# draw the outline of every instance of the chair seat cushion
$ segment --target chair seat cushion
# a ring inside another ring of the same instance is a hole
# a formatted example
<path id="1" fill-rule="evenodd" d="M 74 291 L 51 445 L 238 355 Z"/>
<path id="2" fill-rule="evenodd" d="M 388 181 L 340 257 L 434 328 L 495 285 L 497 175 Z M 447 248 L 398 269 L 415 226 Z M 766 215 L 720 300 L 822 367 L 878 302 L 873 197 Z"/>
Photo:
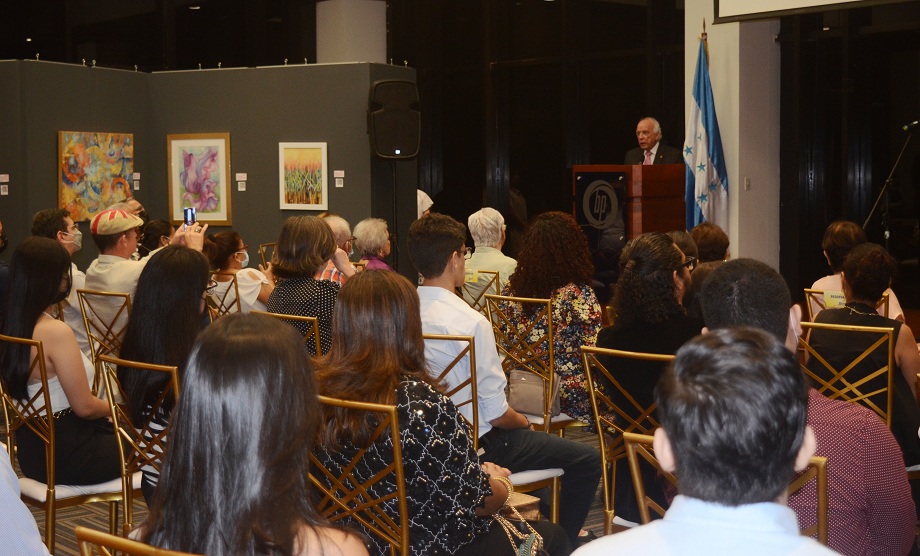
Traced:
<path id="1" fill-rule="evenodd" d="M 90 485 L 55 485 L 55 499 L 59 500 L 79 496 L 120 491 L 122 486 L 120 477 L 100 484 Z M 46 502 L 47 485 L 33 479 L 25 478 L 19 478 L 21 492 L 23 496 L 41 502 Z M 141 488 L 142 473 L 138 472 L 133 475 L 132 485 L 133 489 Z"/>
<path id="2" fill-rule="evenodd" d="M 564 474 L 564 470 L 559 468 L 548 468 L 546 469 L 531 470 L 514 473 L 511 474 L 508 478 L 513 485 L 523 485 L 532 483 L 556 477 L 560 477 Z"/>
<path id="3" fill-rule="evenodd" d="M 564 413 L 560 413 L 558 416 L 552 417 L 551 422 L 552 423 L 564 422 L 569 421 L 574 421 L 574 418 Z M 524 414 L 532 424 L 537 425 L 541 425 L 544 423 L 544 419 L 542 415 L 538 416 L 536 415 Z"/>

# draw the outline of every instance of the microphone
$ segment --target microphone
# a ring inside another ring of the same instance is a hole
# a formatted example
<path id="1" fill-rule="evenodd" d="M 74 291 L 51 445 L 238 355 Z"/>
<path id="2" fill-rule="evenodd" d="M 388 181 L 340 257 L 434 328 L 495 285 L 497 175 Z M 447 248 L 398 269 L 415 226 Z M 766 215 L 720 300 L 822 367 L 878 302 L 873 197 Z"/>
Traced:
<path id="1" fill-rule="evenodd" d="M 920 125 L 920 120 L 916 120 L 914 121 L 903 126 L 902 125 L 902 130 L 907 132 L 911 132 L 912 131 L 919 125 Z"/>

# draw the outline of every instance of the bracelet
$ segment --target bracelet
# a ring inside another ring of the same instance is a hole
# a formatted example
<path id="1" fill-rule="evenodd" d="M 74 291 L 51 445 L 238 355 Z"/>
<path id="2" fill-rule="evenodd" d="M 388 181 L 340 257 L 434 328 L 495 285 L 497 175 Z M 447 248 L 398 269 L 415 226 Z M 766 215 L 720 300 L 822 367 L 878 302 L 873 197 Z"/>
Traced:
<path id="1" fill-rule="evenodd" d="M 493 479 L 499 482 L 505 486 L 509 496 L 511 494 L 514 492 L 514 486 L 510 480 L 506 477 L 502 476 L 491 476 L 490 479 Z"/>

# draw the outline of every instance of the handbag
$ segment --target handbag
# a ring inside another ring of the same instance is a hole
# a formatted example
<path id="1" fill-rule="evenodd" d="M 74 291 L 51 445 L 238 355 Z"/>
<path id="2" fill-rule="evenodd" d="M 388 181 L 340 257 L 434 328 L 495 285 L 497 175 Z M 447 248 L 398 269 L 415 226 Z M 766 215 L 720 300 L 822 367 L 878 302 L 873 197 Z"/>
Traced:
<path id="1" fill-rule="evenodd" d="M 543 540 L 539 533 L 525 520 L 523 519 L 514 506 L 505 506 L 505 508 L 510 508 L 514 517 L 514 523 L 510 520 L 499 513 L 493 515 L 494 519 L 504 530 L 515 551 L 516 556 L 540 556 L 546 554 L 543 548 Z"/>
<path id="2" fill-rule="evenodd" d="M 531 415 L 540 416 L 544 415 L 544 379 L 529 371 L 518 369 L 514 369 L 509 372 L 508 377 L 506 395 L 509 406 L 520 413 Z M 551 392 L 552 399 L 550 417 L 556 417 L 561 413 L 559 393 L 561 383 L 561 379 L 557 374 L 553 373 Z"/>

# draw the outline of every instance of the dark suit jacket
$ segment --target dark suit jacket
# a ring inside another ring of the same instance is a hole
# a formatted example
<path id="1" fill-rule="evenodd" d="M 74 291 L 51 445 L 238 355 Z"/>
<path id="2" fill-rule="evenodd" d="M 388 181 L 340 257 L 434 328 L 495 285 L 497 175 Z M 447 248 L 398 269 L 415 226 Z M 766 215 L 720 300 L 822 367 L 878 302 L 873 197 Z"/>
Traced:
<path id="1" fill-rule="evenodd" d="M 659 142 L 658 150 L 652 164 L 682 164 L 684 161 L 681 150 L 665 145 Z M 624 164 L 630 165 L 637 164 L 642 164 L 644 161 L 644 150 L 638 147 L 628 151 L 625 157 Z"/>

